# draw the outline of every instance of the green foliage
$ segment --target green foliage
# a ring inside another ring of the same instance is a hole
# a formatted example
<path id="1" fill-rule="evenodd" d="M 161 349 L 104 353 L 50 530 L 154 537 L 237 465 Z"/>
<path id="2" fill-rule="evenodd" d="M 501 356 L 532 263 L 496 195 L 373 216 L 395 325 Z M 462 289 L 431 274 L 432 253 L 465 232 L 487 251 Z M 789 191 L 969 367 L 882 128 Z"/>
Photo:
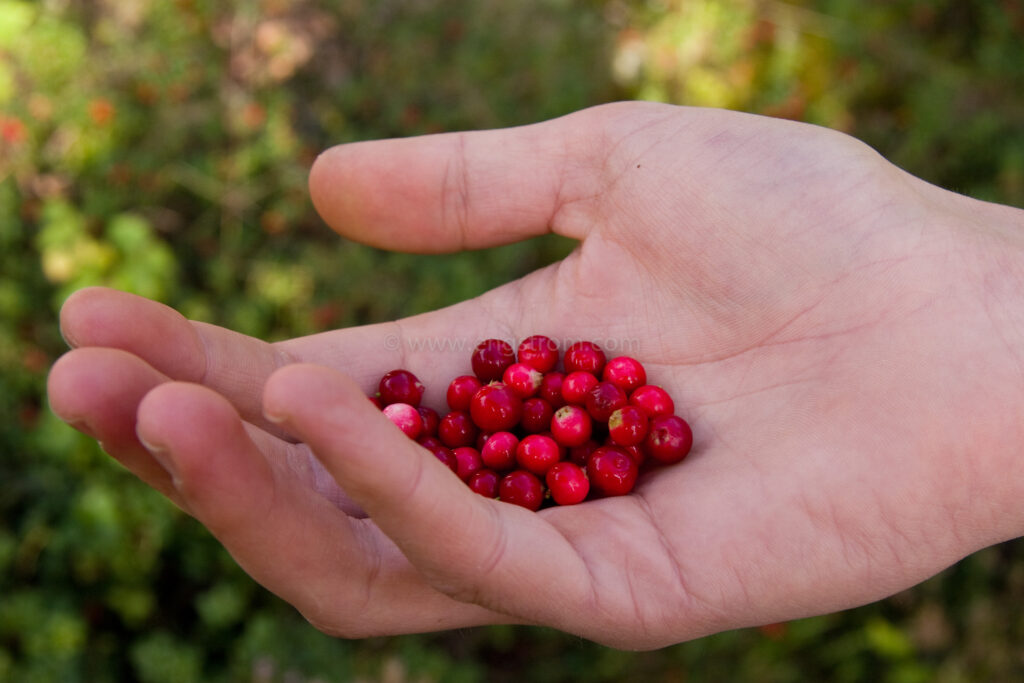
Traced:
<path id="1" fill-rule="evenodd" d="M 1024 623 L 1009 606 L 1024 602 L 1024 559 L 1017 543 L 981 552 L 922 586 L 883 602 L 847 613 L 719 635 L 652 653 L 620 653 L 546 630 L 505 627 L 352 642 L 324 637 L 245 576 L 208 534 L 49 413 L 43 396 L 46 370 L 65 348 L 56 325 L 59 303 L 78 287 L 101 283 L 165 301 L 192 316 L 273 340 L 403 316 L 463 300 L 561 257 L 573 245 L 551 237 L 476 253 L 429 257 L 382 252 L 339 239 L 314 216 L 304 189 L 307 168 L 320 150 L 336 142 L 533 122 L 622 96 L 738 108 L 850 130 L 912 172 L 956 191 L 1024 206 L 1024 42 L 1024 7 L 1019 1 L 823 0 L 784 3 L 755 0 L 572 0 L 375 2 L 371 0 L 202 0 L 40 3 L 0 0 L 0 681 L 434 680 L 439 681 L 911 681 L 1012 680 L 1024 673 L 1018 654 Z"/>

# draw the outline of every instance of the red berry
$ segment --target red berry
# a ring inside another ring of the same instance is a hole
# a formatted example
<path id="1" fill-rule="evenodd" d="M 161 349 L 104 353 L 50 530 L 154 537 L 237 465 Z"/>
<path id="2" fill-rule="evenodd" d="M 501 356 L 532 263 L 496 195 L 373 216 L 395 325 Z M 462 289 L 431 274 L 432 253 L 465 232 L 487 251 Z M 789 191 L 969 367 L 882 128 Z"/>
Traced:
<path id="1" fill-rule="evenodd" d="M 379 383 L 379 391 L 380 399 L 385 406 L 396 403 L 405 403 L 415 407 L 419 405 L 424 391 L 424 385 L 409 370 L 397 369 L 388 372 L 381 379 Z"/>
<path id="2" fill-rule="evenodd" d="M 503 383 L 510 387 L 519 397 L 524 399 L 535 395 L 539 390 L 542 382 L 543 374 L 535 368 L 523 363 L 514 363 L 504 370 L 503 377 Z"/>
<path id="3" fill-rule="evenodd" d="M 616 446 L 625 452 L 637 463 L 638 467 L 643 465 L 646 460 L 646 456 L 641 446 L 637 445 L 623 446 L 615 444 L 609 440 L 608 445 L 612 445 Z"/>
<path id="4" fill-rule="evenodd" d="M 634 446 L 642 442 L 648 433 L 648 416 L 639 408 L 632 405 L 626 405 L 613 412 L 608 421 L 609 437 L 616 444 L 622 446 Z"/>
<path id="5" fill-rule="evenodd" d="M 515 354 L 512 348 L 507 342 L 496 339 L 488 339 L 478 344 L 471 357 L 471 363 L 474 374 L 484 382 L 492 381 L 501 379 L 506 368 L 515 362 Z"/>
<path id="6" fill-rule="evenodd" d="M 607 422 L 614 411 L 628 404 L 627 395 L 622 389 L 610 382 L 600 382 L 587 393 L 585 403 L 587 410 L 593 419 L 602 422 Z"/>
<path id="7" fill-rule="evenodd" d="M 543 502 L 544 489 L 540 480 L 534 475 L 524 470 L 516 470 L 503 477 L 499 483 L 499 499 L 505 502 L 519 505 L 533 511 L 538 510 Z"/>
<path id="8" fill-rule="evenodd" d="M 423 421 L 417 409 L 409 404 L 403 403 L 393 403 L 386 406 L 383 410 L 384 415 L 386 416 L 410 438 L 414 440 L 420 436 L 423 426 Z"/>
<path id="9" fill-rule="evenodd" d="M 429 446 L 426 439 L 419 443 L 432 452 L 435 457 L 451 469 L 453 473 L 457 473 L 457 459 L 450 449 L 442 445 L 438 440 L 435 445 L 432 441 Z"/>
<path id="10" fill-rule="evenodd" d="M 496 382 L 480 388 L 474 395 L 470 405 L 470 414 L 474 423 L 481 429 L 492 432 L 507 431 L 513 428 L 519 423 L 522 413 L 522 401 L 511 388 L 501 383 Z"/>
<path id="11" fill-rule="evenodd" d="M 563 360 L 566 372 L 584 371 L 599 376 L 606 364 L 606 356 L 599 346 L 592 342 L 586 341 L 581 341 L 572 345 L 566 350 Z"/>
<path id="12" fill-rule="evenodd" d="M 570 505 L 580 503 L 587 497 L 590 487 L 589 482 L 583 469 L 570 462 L 559 462 L 552 466 L 545 475 L 545 481 L 554 501 L 560 505 Z"/>
<path id="13" fill-rule="evenodd" d="M 560 372 L 549 372 L 543 375 L 539 396 L 545 400 L 551 405 L 554 410 L 566 404 L 562 391 L 563 383 L 565 375 Z"/>
<path id="14" fill-rule="evenodd" d="M 516 460 L 520 467 L 542 477 L 556 462 L 560 461 L 561 455 L 560 448 L 553 438 L 545 435 L 534 434 L 524 437 L 519 443 L 516 450 Z"/>
<path id="15" fill-rule="evenodd" d="M 576 371 L 566 375 L 562 383 L 562 396 L 565 403 L 579 405 L 583 405 L 590 390 L 597 386 L 599 382 L 597 378 L 591 373 L 584 371 Z"/>
<path id="16" fill-rule="evenodd" d="M 642 447 L 646 455 L 663 463 L 671 464 L 681 461 L 689 452 L 692 446 L 693 437 L 691 429 L 686 421 L 676 415 L 661 415 L 651 419 L 647 436 L 643 442 Z"/>
<path id="17" fill-rule="evenodd" d="M 593 439 L 590 439 L 581 445 L 570 448 L 568 454 L 568 461 L 569 461 L 581 467 L 585 467 L 591 455 L 599 446 L 598 442 Z"/>
<path id="18" fill-rule="evenodd" d="M 558 363 L 558 346 L 552 339 L 542 335 L 534 335 L 522 341 L 518 348 L 518 362 L 527 364 L 543 373 L 551 372 Z"/>
<path id="19" fill-rule="evenodd" d="M 675 410 L 674 402 L 669 393 L 657 385 L 644 385 L 637 388 L 630 394 L 629 402 L 644 411 L 650 417 L 673 414 Z"/>
<path id="20" fill-rule="evenodd" d="M 453 411 L 440 420 L 438 431 L 438 436 L 444 445 L 452 448 L 472 445 L 477 439 L 478 429 L 467 412 Z"/>
<path id="21" fill-rule="evenodd" d="M 534 397 L 525 400 L 523 403 L 520 425 L 523 430 L 528 433 L 538 433 L 549 429 L 554 411 L 551 405 L 544 398 Z"/>
<path id="22" fill-rule="evenodd" d="M 483 468 L 483 465 L 479 451 L 473 447 L 465 446 L 463 447 L 457 447 L 452 450 L 457 462 L 457 466 L 456 473 L 462 481 L 468 482 L 471 477 Z"/>
<path id="23" fill-rule="evenodd" d="M 637 464 L 625 451 L 613 446 L 602 446 L 593 452 L 587 464 L 586 471 L 591 484 L 599 492 L 607 496 L 625 495 L 633 489 L 638 475 L 639 469 Z"/>
<path id="24" fill-rule="evenodd" d="M 471 476 L 468 482 L 469 488 L 476 493 L 488 498 L 496 498 L 498 495 L 499 475 L 491 469 L 481 469 Z"/>
<path id="25" fill-rule="evenodd" d="M 611 359 L 605 366 L 602 373 L 602 380 L 611 382 L 622 389 L 628 394 L 646 383 L 646 373 L 644 367 L 639 361 L 627 356 L 622 356 Z"/>
<path id="26" fill-rule="evenodd" d="M 384 405 L 380 398 L 379 393 L 376 395 L 368 397 L 371 403 L 372 403 L 379 409 L 383 409 Z"/>
<path id="27" fill-rule="evenodd" d="M 493 433 L 481 449 L 481 457 L 485 466 L 492 469 L 501 471 L 510 470 L 516 466 L 516 449 L 519 444 L 519 438 L 507 431 Z"/>
<path id="28" fill-rule="evenodd" d="M 590 439 L 592 432 L 592 421 L 590 415 L 582 407 L 574 405 L 567 405 L 558 409 L 554 414 L 550 423 L 550 428 L 554 438 L 562 446 L 571 447 L 580 446 Z"/>
<path id="29" fill-rule="evenodd" d="M 451 410 L 456 411 L 469 412 L 469 408 L 472 397 L 483 385 L 481 381 L 476 377 L 471 375 L 463 375 L 452 380 L 447 389 L 446 398 L 448 404 Z"/>
<path id="30" fill-rule="evenodd" d="M 423 425 L 421 436 L 436 436 L 440 420 L 439 414 L 432 408 L 425 406 L 419 406 L 417 409 L 421 417 Z"/>

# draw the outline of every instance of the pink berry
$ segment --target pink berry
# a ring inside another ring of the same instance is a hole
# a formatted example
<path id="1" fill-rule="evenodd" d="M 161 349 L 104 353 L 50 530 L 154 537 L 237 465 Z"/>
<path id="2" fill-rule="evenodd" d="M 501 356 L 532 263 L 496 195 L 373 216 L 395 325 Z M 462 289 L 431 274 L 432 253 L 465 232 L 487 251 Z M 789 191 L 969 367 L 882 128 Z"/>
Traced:
<path id="1" fill-rule="evenodd" d="M 424 391 L 424 386 L 415 375 L 406 370 L 398 369 L 387 372 L 381 379 L 379 383 L 379 391 L 380 399 L 385 406 L 396 403 L 405 403 L 415 407 L 419 405 Z"/>
<path id="2" fill-rule="evenodd" d="M 613 496 L 624 495 L 632 491 L 639 473 L 638 465 L 625 451 L 613 446 L 604 446 L 595 450 L 589 459 L 586 470 L 591 485 L 598 491 L 607 496 Z"/>
<path id="3" fill-rule="evenodd" d="M 453 448 L 452 452 L 456 459 L 457 463 L 456 473 L 463 481 L 468 482 L 471 477 L 483 468 L 483 465 L 479 451 L 473 447 L 466 446 Z"/>
<path id="4" fill-rule="evenodd" d="M 491 469 L 481 469 L 471 476 L 468 482 L 469 488 L 476 493 L 488 498 L 496 498 L 498 495 L 499 475 Z"/>
<path id="5" fill-rule="evenodd" d="M 492 434 L 481 449 L 481 457 L 485 466 L 494 470 L 503 471 L 510 470 L 516 466 L 516 449 L 519 444 L 519 439 L 511 432 L 503 431 Z"/>
<path id="6" fill-rule="evenodd" d="M 646 373 L 644 367 L 639 361 L 627 356 L 622 356 L 611 359 L 605 366 L 602 373 L 602 380 L 611 382 L 622 389 L 628 394 L 646 383 Z"/>
<path id="7" fill-rule="evenodd" d="M 606 356 L 599 346 L 592 342 L 586 341 L 580 341 L 570 346 L 566 351 L 563 358 L 566 373 L 578 371 L 584 371 L 599 376 L 606 364 Z"/>
<path id="8" fill-rule="evenodd" d="M 637 406 L 650 417 L 673 414 L 675 410 L 674 402 L 669 393 L 659 386 L 653 385 L 644 385 L 633 390 L 629 397 L 630 404 Z"/>
<path id="9" fill-rule="evenodd" d="M 543 374 L 536 369 L 524 363 L 514 363 L 504 370 L 503 377 L 503 383 L 510 387 L 521 398 L 525 399 L 534 396 L 539 390 L 542 382 Z"/>
<path id="10" fill-rule="evenodd" d="M 614 411 L 628 404 L 627 395 L 622 389 L 610 382 L 600 382 L 587 393 L 585 403 L 587 410 L 593 419 L 602 422 L 607 422 Z"/>
<path id="11" fill-rule="evenodd" d="M 433 409 L 429 407 L 420 405 L 417 409 L 420 414 L 423 425 L 421 436 L 436 436 L 440 420 L 439 414 Z"/>
<path id="12" fill-rule="evenodd" d="M 542 335 L 534 335 L 522 341 L 519 346 L 517 356 L 519 362 L 530 366 L 543 373 L 551 372 L 558 363 L 558 346 L 552 339 Z"/>
<path id="13" fill-rule="evenodd" d="M 438 431 L 438 437 L 442 443 L 450 448 L 468 446 L 475 443 L 479 430 L 473 422 L 469 414 L 461 411 L 452 411 L 440 420 Z"/>
<path id="14" fill-rule="evenodd" d="M 471 363 L 474 374 L 484 382 L 500 380 L 506 368 L 515 362 L 515 354 L 511 346 L 506 341 L 495 339 L 488 339 L 478 344 L 471 357 Z"/>
<path id="15" fill-rule="evenodd" d="M 544 399 L 539 397 L 527 398 L 523 403 L 522 412 L 520 423 L 522 430 L 528 433 L 538 433 L 549 429 L 554 411 L 550 403 Z"/>
<path id="16" fill-rule="evenodd" d="M 684 459 L 692 447 L 693 437 L 691 429 L 686 421 L 676 415 L 662 415 L 651 418 L 647 436 L 643 442 L 642 447 L 646 455 L 663 463 L 670 464 L 676 463 Z"/>
<path id="17" fill-rule="evenodd" d="M 509 386 L 495 382 L 480 388 L 474 395 L 470 405 L 470 414 L 474 423 L 481 429 L 492 432 L 512 430 L 519 422 L 522 414 L 522 401 Z"/>
<path id="18" fill-rule="evenodd" d="M 446 400 L 451 410 L 456 411 L 469 412 L 469 408 L 472 397 L 484 384 L 476 377 L 471 375 L 463 375 L 452 380 L 448 387 L 446 395 Z"/>
<path id="19" fill-rule="evenodd" d="M 519 443 L 516 450 L 516 460 L 520 467 L 539 476 L 544 476 L 548 469 L 560 460 L 561 455 L 559 446 L 550 436 L 534 434 L 524 437 Z"/>
<path id="20" fill-rule="evenodd" d="M 590 439 L 592 432 L 592 423 L 591 416 L 582 407 L 574 405 L 567 405 L 558 409 L 554 414 L 550 423 L 550 428 L 554 438 L 561 446 L 572 447 L 580 446 Z"/>
<path id="21" fill-rule="evenodd" d="M 415 439 L 419 437 L 423 427 L 423 421 L 417 409 L 409 404 L 403 403 L 393 403 L 388 405 L 383 409 L 383 413 L 400 429 L 411 439 Z"/>
<path id="22" fill-rule="evenodd" d="M 545 481 L 554 501 L 559 505 L 570 505 L 577 504 L 585 500 L 589 492 L 590 484 L 583 469 L 570 462 L 559 462 L 552 466 L 545 475 Z"/>
<path id="23" fill-rule="evenodd" d="M 574 371 L 567 375 L 562 382 L 562 396 L 565 403 L 577 405 L 583 405 L 586 399 L 587 394 L 599 383 L 598 379 L 591 373 L 584 371 Z"/>
<path id="24" fill-rule="evenodd" d="M 509 503 L 519 505 L 533 511 L 538 510 L 543 502 L 544 491 L 542 482 L 533 474 L 524 470 L 516 470 L 503 477 L 499 483 L 499 500 Z"/>
<path id="25" fill-rule="evenodd" d="M 616 444 L 622 446 L 632 446 L 640 444 L 646 436 L 648 431 L 648 416 L 639 408 L 632 405 L 626 405 L 615 410 L 609 418 L 608 423 L 609 437 Z"/>
<path id="26" fill-rule="evenodd" d="M 553 409 L 557 409 L 566 403 L 562 393 L 563 382 L 565 377 L 564 373 L 552 371 L 545 374 L 542 379 L 541 387 L 539 391 L 539 397 L 544 399 L 551 405 Z"/>

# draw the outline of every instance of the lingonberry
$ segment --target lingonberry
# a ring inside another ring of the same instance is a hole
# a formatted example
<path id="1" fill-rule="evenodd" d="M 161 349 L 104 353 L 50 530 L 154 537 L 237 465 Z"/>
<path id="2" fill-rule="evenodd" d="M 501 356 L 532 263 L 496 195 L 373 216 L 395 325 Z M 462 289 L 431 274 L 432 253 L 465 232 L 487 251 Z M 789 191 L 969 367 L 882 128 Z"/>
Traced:
<path id="1" fill-rule="evenodd" d="M 480 452 L 475 448 L 467 446 L 453 448 L 452 452 L 456 459 L 457 465 L 456 473 L 463 481 L 468 482 L 472 476 L 483 468 Z"/>
<path id="2" fill-rule="evenodd" d="M 478 471 L 469 479 L 468 484 L 469 488 L 476 493 L 488 498 L 496 498 L 498 495 L 499 475 L 493 470 L 484 468 Z"/>
<path id="3" fill-rule="evenodd" d="M 573 344 L 566 350 L 563 359 L 564 366 L 567 373 L 578 371 L 584 371 L 599 376 L 606 364 L 606 356 L 597 344 L 589 341 L 581 341 Z"/>
<path id="4" fill-rule="evenodd" d="M 553 371 L 547 373 L 543 376 L 540 390 L 538 395 L 549 403 L 553 409 L 557 409 L 566 403 L 562 393 L 563 382 L 566 375 L 560 372 Z"/>
<path id="5" fill-rule="evenodd" d="M 379 391 L 380 399 L 385 406 L 396 403 L 405 403 L 415 407 L 419 405 L 424 391 L 424 386 L 416 376 L 404 369 L 398 369 L 387 372 L 379 381 Z"/>
<path id="6" fill-rule="evenodd" d="M 515 353 L 510 345 L 506 341 L 495 339 L 488 339 L 478 344 L 471 357 L 471 365 L 475 375 L 484 382 L 489 382 L 501 379 L 506 368 L 515 362 Z"/>
<path id="7" fill-rule="evenodd" d="M 452 448 L 471 445 L 475 443 L 479 431 L 468 413 L 460 411 L 452 411 L 441 419 L 438 429 L 438 437 L 444 445 Z"/>
<path id="8" fill-rule="evenodd" d="M 545 481 L 555 503 L 562 505 L 570 505 L 577 504 L 585 500 L 589 492 L 590 486 L 589 481 L 583 469 L 572 462 L 564 461 L 555 464 L 546 472 Z"/>
<path id="9" fill-rule="evenodd" d="M 558 409 L 551 418 L 550 429 L 555 440 L 563 446 L 568 447 L 580 446 L 590 439 L 592 432 L 592 419 L 586 410 L 579 406 L 573 405 L 567 405 Z"/>
<path id="10" fill-rule="evenodd" d="M 517 358 L 520 363 L 525 363 L 543 373 L 551 372 L 558 363 L 558 346 L 552 339 L 543 335 L 534 335 L 523 340 L 518 347 Z"/>
<path id="11" fill-rule="evenodd" d="M 383 410 L 384 405 L 380 398 L 379 393 L 373 396 L 369 396 L 368 398 L 378 409 Z"/>
<path id="12" fill-rule="evenodd" d="M 504 370 L 503 377 L 503 383 L 510 387 L 520 398 L 525 399 L 533 396 L 539 391 L 543 376 L 540 371 L 524 363 L 514 363 Z"/>
<path id="13" fill-rule="evenodd" d="M 608 423 L 609 437 L 616 444 L 622 446 L 635 446 L 642 442 L 648 433 L 648 416 L 639 408 L 632 405 L 625 405 L 615 410 L 609 418 Z"/>
<path id="14" fill-rule="evenodd" d="M 420 436 L 423 426 L 423 421 L 417 409 L 409 404 L 403 403 L 393 403 L 384 407 L 383 412 L 390 420 L 410 438 L 414 440 Z"/>
<path id="15" fill-rule="evenodd" d="M 646 383 L 646 373 L 643 365 L 632 357 L 620 356 L 610 360 L 605 366 L 602 373 L 602 380 L 611 382 L 619 387 L 628 394 Z"/>
<path id="16" fill-rule="evenodd" d="M 675 410 L 674 402 L 669 393 L 659 386 L 653 385 L 644 385 L 633 390 L 629 397 L 630 404 L 637 406 L 650 417 L 673 414 Z"/>
<path id="17" fill-rule="evenodd" d="M 587 410 L 593 419 L 600 422 L 607 422 L 615 410 L 628 404 L 628 397 L 622 389 L 610 382 L 600 382 L 587 392 L 585 402 Z"/>
<path id="18" fill-rule="evenodd" d="M 421 445 L 430 450 L 433 455 L 455 473 L 457 474 L 458 465 L 457 460 L 452 450 L 444 446 L 438 441 L 436 445 L 432 443 L 429 445 L 421 441 Z"/>
<path id="19" fill-rule="evenodd" d="M 565 376 L 562 383 L 562 396 L 565 403 L 577 405 L 584 405 L 587 394 L 599 383 L 598 379 L 591 373 L 584 371 L 574 371 Z"/>
<path id="20" fill-rule="evenodd" d="M 520 467 L 539 476 L 543 476 L 550 468 L 561 459 L 561 453 L 558 444 L 549 436 L 538 434 L 525 436 L 519 443 L 516 450 L 516 461 Z"/>
<path id="21" fill-rule="evenodd" d="M 639 469 L 637 463 L 624 451 L 614 446 L 602 446 L 593 452 L 588 461 L 586 471 L 591 485 L 599 492 L 607 496 L 625 495 L 633 489 L 638 475 Z"/>
<path id="22" fill-rule="evenodd" d="M 439 414 L 432 408 L 420 405 L 417 409 L 421 417 L 423 425 L 421 436 L 436 436 L 440 420 Z"/>
<path id="23" fill-rule="evenodd" d="M 651 418 L 647 436 L 641 445 L 647 456 L 666 464 L 671 464 L 681 461 L 689 452 L 692 446 L 693 438 L 692 432 L 688 423 L 680 417 L 673 415 L 662 415 Z"/>
<path id="24" fill-rule="evenodd" d="M 494 470 L 503 471 L 512 469 L 516 463 L 516 449 L 519 444 L 519 438 L 511 432 L 503 431 L 493 433 L 480 450 L 482 460 L 485 466 Z"/>
<path id="25" fill-rule="evenodd" d="M 543 502 L 544 492 L 543 484 L 535 475 L 524 470 L 514 470 L 503 477 L 499 483 L 499 499 L 505 502 L 519 505 L 533 511 L 538 510 Z"/>
<path id="26" fill-rule="evenodd" d="M 520 423 L 521 429 L 527 433 L 538 433 L 549 429 L 551 421 L 554 411 L 549 403 L 545 399 L 538 397 L 527 398 L 523 403 L 522 412 Z"/>
<path id="27" fill-rule="evenodd" d="M 470 406 L 470 414 L 474 423 L 481 429 L 492 432 L 512 430 L 519 422 L 522 414 L 522 401 L 510 387 L 499 382 L 494 382 L 480 388 L 473 396 Z"/>
<path id="28" fill-rule="evenodd" d="M 483 386 L 483 383 L 476 377 L 472 375 L 463 375 L 457 377 L 451 381 L 447 389 L 446 396 L 447 403 L 451 410 L 456 411 L 469 412 L 469 407 L 473 394 Z"/>
<path id="29" fill-rule="evenodd" d="M 581 467 L 585 467 L 592 453 L 599 447 L 599 443 L 595 440 L 591 438 L 582 444 L 578 446 L 573 447 L 568 450 L 568 461 L 573 463 Z"/>
<path id="30" fill-rule="evenodd" d="M 609 440 L 608 445 L 615 445 L 626 453 L 637 463 L 638 467 L 643 465 L 647 458 L 641 446 L 637 445 L 623 446 L 615 444 Z"/>

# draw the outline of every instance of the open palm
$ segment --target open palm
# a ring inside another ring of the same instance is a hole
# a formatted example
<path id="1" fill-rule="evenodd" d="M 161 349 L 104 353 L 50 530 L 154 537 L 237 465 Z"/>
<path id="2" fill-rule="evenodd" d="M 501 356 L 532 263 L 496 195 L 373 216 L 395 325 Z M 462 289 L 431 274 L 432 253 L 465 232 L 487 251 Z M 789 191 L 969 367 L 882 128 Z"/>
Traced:
<path id="1" fill-rule="evenodd" d="M 109 290 L 86 290 L 70 298 L 61 316 L 73 348 L 51 373 L 50 397 L 58 414 L 102 441 L 107 451 L 206 525 L 252 576 L 296 606 L 317 628 L 348 637 L 421 631 L 500 622 L 548 625 L 618 647 L 651 648 L 734 627 L 792 618 L 861 604 L 914 584 L 979 547 L 1019 534 L 1021 515 L 1004 511 L 1021 481 L 996 475 L 1019 452 L 1020 346 L 1004 333 L 1014 327 L 1004 254 L 1021 246 L 992 226 L 1022 222 L 1018 213 L 943 192 L 897 170 L 857 141 L 829 130 L 735 113 L 622 103 L 523 128 L 348 145 L 329 151 L 315 165 L 310 184 L 318 210 L 335 229 L 371 245 L 415 251 L 448 251 L 497 245 L 553 230 L 581 242 L 567 259 L 470 301 L 404 320 L 268 344 L 213 326 L 190 322 L 159 304 Z M 652 380 L 668 389 L 695 431 L 695 450 L 683 464 L 645 474 L 633 495 L 532 512 L 473 494 L 430 454 L 407 439 L 363 397 L 383 371 L 410 368 L 429 386 L 425 401 L 440 406 L 449 379 L 468 370 L 468 350 L 482 338 L 520 339 L 534 333 L 619 344 L 644 363 Z"/>

